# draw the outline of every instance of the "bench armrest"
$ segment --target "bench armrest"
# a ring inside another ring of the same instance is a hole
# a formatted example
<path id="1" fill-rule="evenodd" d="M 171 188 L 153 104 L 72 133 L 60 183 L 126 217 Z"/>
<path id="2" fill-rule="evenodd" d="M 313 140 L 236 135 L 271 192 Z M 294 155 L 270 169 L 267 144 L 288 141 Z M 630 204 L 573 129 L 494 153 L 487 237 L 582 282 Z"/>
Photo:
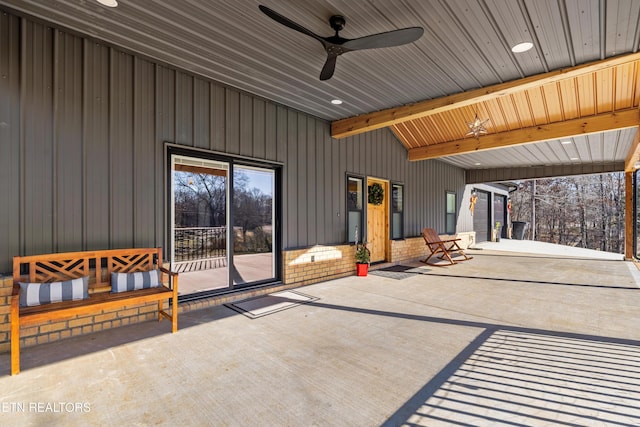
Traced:
<path id="1" fill-rule="evenodd" d="M 170 276 L 171 277 L 177 277 L 178 275 L 178 273 L 177 272 L 173 272 L 164 267 L 159 267 L 159 270 L 164 273 Z"/>
<path id="2" fill-rule="evenodd" d="M 162 273 L 167 274 L 169 278 L 169 288 L 174 292 L 174 296 L 177 297 L 177 291 L 178 275 L 180 275 L 176 272 L 173 272 L 168 269 L 164 267 L 160 266 L 159 269 Z"/>

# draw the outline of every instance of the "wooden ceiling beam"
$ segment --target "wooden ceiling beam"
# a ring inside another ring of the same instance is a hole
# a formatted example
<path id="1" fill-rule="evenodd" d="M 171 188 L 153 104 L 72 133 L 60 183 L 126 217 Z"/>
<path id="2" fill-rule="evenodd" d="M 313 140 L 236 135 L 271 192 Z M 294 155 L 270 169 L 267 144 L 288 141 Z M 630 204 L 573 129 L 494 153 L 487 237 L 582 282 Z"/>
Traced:
<path id="1" fill-rule="evenodd" d="M 438 98 L 343 119 L 332 122 L 331 127 L 331 137 L 336 138 L 342 138 L 412 120 L 497 98 L 517 92 L 585 74 L 595 72 L 622 64 L 640 60 L 640 52 L 622 55 L 598 61 L 527 77 L 521 79 Z"/>
<path id="2" fill-rule="evenodd" d="M 635 164 L 640 161 L 640 127 L 639 127 L 633 140 L 627 156 L 625 162 L 625 172 L 632 172 L 636 170 Z"/>
<path id="3" fill-rule="evenodd" d="M 637 107 L 628 109 L 554 123 L 481 136 L 478 140 L 469 138 L 415 148 L 408 150 L 409 161 L 416 161 L 480 151 L 530 143 L 607 131 L 632 127 L 640 125 L 640 111 Z"/>

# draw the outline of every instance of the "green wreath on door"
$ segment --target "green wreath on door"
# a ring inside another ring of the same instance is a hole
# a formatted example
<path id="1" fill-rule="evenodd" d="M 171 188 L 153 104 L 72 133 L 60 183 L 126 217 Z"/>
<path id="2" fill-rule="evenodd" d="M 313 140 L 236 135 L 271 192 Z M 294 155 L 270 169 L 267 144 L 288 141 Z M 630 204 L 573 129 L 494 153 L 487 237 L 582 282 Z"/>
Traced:
<path id="1" fill-rule="evenodd" d="M 384 199 L 384 190 L 382 186 L 378 182 L 368 186 L 368 203 L 372 204 L 377 206 L 382 204 Z"/>

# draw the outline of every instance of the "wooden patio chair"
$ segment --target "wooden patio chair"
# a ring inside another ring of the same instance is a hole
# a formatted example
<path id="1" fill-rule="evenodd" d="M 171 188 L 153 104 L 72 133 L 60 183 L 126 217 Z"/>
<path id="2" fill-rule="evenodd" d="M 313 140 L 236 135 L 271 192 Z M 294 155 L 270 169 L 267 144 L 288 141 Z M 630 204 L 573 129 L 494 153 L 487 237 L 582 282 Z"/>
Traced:
<path id="1" fill-rule="evenodd" d="M 431 253 L 429 255 L 423 262 L 430 265 L 437 266 L 441 266 L 452 265 L 458 263 L 450 256 L 453 254 L 459 254 L 464 258 L 458 260 L 461 261 L 472 259 L 474 257 L 467 256 L 457 242 L 462 239 L 456 238 L 442 240 L 433 228 L 424 228 L 422 231 L 422 235 L 425 241 L 426 245 L 429 249 Z M 438 258 L 449 262 L 445 264 L 437 264 L 428 262 L 431 257 L 437 254 L 441 254 Z"/>

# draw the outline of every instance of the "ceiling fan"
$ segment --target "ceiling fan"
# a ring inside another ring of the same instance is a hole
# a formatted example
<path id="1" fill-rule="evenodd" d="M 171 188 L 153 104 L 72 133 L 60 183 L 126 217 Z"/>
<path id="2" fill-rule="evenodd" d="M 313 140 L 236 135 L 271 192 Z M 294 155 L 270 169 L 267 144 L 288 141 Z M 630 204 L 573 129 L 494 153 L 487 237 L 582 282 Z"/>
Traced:
<path id="1" fill-rule="evenodd" d="M 417 40 L 423 35 L 424 31 L 422 27 L 412 27 L 375 34 L 354 39 L 348 39 L 339 36 L 339 32 L 344 28 L 346 21 L 344 17 L 340 15 L 335 15 L 330 17 L 329 22 L 331 28 L 335 31 L 335 35 L 330 37 L 322 37 L 282 15 L 263 5 L 259 5 L 260 10 L 268 16 L 279 23 L 309 36 L 321 42 L 327 54 L 327 58 L 320 75 L 320 80 L 328 80 L 333 76 L 338 56 L 351 51 L 399 46 L 413 42 Z"/>

